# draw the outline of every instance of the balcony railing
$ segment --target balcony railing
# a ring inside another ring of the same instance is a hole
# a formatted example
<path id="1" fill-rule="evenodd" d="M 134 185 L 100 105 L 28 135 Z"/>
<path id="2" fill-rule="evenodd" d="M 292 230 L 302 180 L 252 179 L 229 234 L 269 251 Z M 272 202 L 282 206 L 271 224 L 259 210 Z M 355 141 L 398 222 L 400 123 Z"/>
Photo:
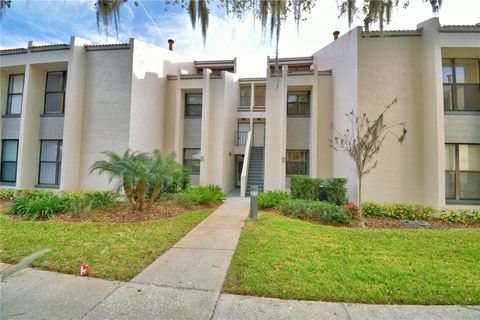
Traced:
<path id="1" fill-rule="evenodd" d="M 453 84 L 445 83 L 443 84 L 444 102 L 444 107 L 445 111 L 480 111 L 480 84 L 463 84 L 457 83 Z"/>
<path id="2" fill-rule="evenodd" d="M 245 146 L 247 141 L 248 133 L 249 132 L 240 131 L 236 131 L 235 133 L 234 142 L 235 146 Z"/>

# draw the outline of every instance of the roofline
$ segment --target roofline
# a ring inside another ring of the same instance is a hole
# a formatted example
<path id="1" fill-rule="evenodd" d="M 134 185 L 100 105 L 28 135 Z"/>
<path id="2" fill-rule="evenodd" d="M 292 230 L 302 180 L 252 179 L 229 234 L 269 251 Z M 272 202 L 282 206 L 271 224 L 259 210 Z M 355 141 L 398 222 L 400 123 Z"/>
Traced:
<path id="1" fill-rule="evenodd" d="M 418 36 L 422 36 L 422 31 L 423 30 L 420 29 L 416 30 L 395 30 L 373 31 L 362 31 L 361 35 L 363 39 L 364 38 L 368 38 L 389 37 L 405 37 Z"/>
<path id="2" fill-rule="evenodd" d="M 91 45 L 85 45 L 86 52 L 87 51 L 96 51 L 109 50 L 126 49 L 130 49 L 130 43 L 119 43 L 117 44 L 111 44 Z"/>
<path id="3" fill-rule="evenodd" d="M 194 61 L 195 66 L 200 65 L 222 65 L 220 66 L 227 65 L 234 65 L 235 61 L 235 59 L 231 59 L 233 60 L 205 60 L 201 61 L 195 60 Z"/>
<path id="4" fill-rule="evenodd" d="M 278 58 L 278 63 L 286 63 L 290 62 L 303 63 L 313 62 L 313 56 L 310 56 L 306 57 L 294 57 L 282 58 Z M 271 64 L 276 62 L 276 60 L 277 59 L 268 57 L 268 62 Z"/>
<path id="5" fill-rule="evenodd" d="M 446 25 L 440 26 L 439 32 L 450 33 L 480 33 L 480 24 L 476 24 L 478 25 Z"/>

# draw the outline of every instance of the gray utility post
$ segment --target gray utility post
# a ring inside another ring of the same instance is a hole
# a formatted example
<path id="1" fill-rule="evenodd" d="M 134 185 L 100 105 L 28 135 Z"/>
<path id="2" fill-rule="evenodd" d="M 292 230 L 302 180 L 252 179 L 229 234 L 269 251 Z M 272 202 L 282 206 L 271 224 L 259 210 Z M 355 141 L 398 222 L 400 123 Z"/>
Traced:
<path id="1" fill-rule="evenodd" d="M 256 220 L 257 218 L 257 214 L 258 194 L 258 186 L 251 186 L 250 193 L 250 208 L 249 219 L 252 220 Z"/>

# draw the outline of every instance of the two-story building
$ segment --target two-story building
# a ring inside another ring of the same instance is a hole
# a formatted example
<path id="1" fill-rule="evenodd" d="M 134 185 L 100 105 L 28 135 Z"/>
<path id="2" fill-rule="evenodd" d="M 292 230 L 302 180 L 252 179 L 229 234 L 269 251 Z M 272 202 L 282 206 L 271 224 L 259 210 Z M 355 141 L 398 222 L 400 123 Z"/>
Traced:
<path id="1" fill-rule="evenodd" d="M 265 78 L 242 78 L 237 75 L 237 60 L 185 61 L 173 51 L 132 39 L 129 43 L 110 45 L 92 45 L 87 41 L 73 36 L 69 44 L 41 45 L 30 42 L 27 48 L 0 50 L 1 133 L 2 145 L 0 179 L 2 185 L 20 188 L 42 187 L 66 190 L 110 188 L 106 177 L 88 174 L 93 162 L 102 158 L 101 151 L 109 150 L 121 153 L 128 149 L 144 151 L 159 149 L 164 153 L 175 152 L 178 160 L 191 169 L 192 184 L 218 184 L 227 192 L 237 187 L 244 196 L 254 184 L 261 190 L 288 189 L 290 175 L 301 174 L 316 177 L 348 177 L 349 199 L 356 199 L 356 177 L 352 161 L 347 154 L 334 151 L 329 144 L 335 130 L 345 130 L 349 124 L 344 114 L 352 111 L 374 117 L 396 97 L 399 101 L 387 116 L 389 123 L 406 121 L 408 131 L 405 142 L 400 145 L 394 138 L 387 139 L 378 157 L 378 166 L 364 180 L 364 199 L 382 202 L 420 203 L 441 207 L 447 204 L 480 204 L 480 26 L 441 26 L 437 17 L 421 23 L 416 30 L 373 32 L 365 33 L 359 26 L 308 57 L 272 59 L 268 57 Z"/>

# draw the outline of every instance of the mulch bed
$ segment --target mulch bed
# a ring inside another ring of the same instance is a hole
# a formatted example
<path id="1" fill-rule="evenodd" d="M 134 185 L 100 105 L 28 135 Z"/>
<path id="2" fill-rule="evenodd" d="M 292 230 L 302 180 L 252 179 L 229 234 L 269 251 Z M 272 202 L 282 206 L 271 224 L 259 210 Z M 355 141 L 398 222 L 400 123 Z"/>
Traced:
<path id="1" fill-rule="evenodd" d="M 421 220 L 430 223 L 431 227 L 423 227 L 419 226 L 413 227 L 406 226 L 400 223 L 400 220 L 389 218 L 379 218 L 364 216 L 365 224 L 365 229 L 463 229 L 467 228 L 472 229 L 480 229 L 480 223 L 469 222 L 464 224 L 460 223 L 455 223 L 455 224 L 444 222 L 438 219 L 432 218 Z M 330 226 L 354 228 L 363 228 L 360 224 L 360 220 L 358 216 L 354 216 L 351 224 L 337 223 L 339 224 L 331 224 L 317 219 L 309 218 L 301 219 L 310 222 Z M 265 211 L 277 213 L 289 217 L 283 214 L 276 208 L 261 209 Z"/>
<path id="2" fill-rule="evenodd" d="M 167 200 L 156 203 L 150 208 L 140 212 L 133 210 L 128 203 L 120 203 L 117 207 L 101 209 L 93 209 L 85 213 L 81 216 L 69 213 L 55 215 L 54 221 L 84 222 L 122 223 L 144 221 L 149 221 L 172 217 L 188 212 L 198 210 L 212 209 L 218 206 L 214 205 L 210 206 L 201 205 L 186 207 L 180 205 L 174 201 Z"/>

